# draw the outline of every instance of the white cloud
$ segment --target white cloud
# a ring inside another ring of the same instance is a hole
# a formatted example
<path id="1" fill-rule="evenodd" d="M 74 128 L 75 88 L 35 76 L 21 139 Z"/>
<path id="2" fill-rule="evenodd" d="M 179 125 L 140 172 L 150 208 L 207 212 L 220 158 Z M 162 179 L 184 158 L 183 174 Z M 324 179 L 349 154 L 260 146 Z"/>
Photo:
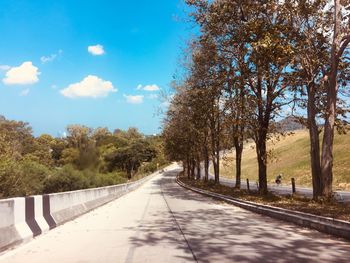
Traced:
<path id="1" fill-rule="evenodd" d="M 0 65 L 0 70 L 5 71 L 9 70 L 11 67 L 7 65 Z"/>
<path id="2" fill-rule="evenodd" d="M 98 77 L 93 75 L 88 75 L 88 76 L 84 78 L 81 82 L 71 84 L 66 88 L 60 91 L 62 95 L 69 98 L 86 97 L 96 98 L 101 97 L 105 97 L 111 92 L 117 92 L 117 89 L 113 87 L 113 83 L 109 81 L 105 81 Z"/>
<path id="3" fill-rule="evenodd" d="M 125 95 L 124 93 L 124 97 L 126 98 L 127 103 L 134 104 L 139 104 L 143 103 L 144 96 L 142 95 Z"/>
<path id="4" fill-rule="evenodd" d="M 39 81 L 38 77 L 40 74 L 37 67 L 34 66 L 31 61 L 25 61 L 27 62 L 23 62 L 20 66 L 16 67 L 12 67 L 6 72 L 6 76 L 3 80 L 3 83 L 7 85 L 16 85 L 14 84 L 22 85 L 33 84 Z"/>
<path id="5" fill-rule="evenodd" d="M 150 92 L 155 91 L 159 91 L 160 89 L 158 85 L 155 85 L 157 84 L 142 86 L 144 85 L 139 84 L 136 89 L 139 90 L 152 91 Z"/>
<path id="6" fill-rule="evenodd" d="M 157 91 L 161 89 L 155 84 L 152 85 L 146 85 L 143 89 L 143 90 L 148 91 Z"/>
<path id="7" fill-rule="evenodd" d="M 43 64 L 49 62 L 51 62 L 57 58 L 62 55 L 63 51 L 64 50 L 59 49 L 57 53 L 52 54 L 48 56 L 42 56 L 40 59 Z"/>
<path id="8" fill-rule="evenodd" d="M 99 44 L 91 46 L 88 46 L 88 52 L 93 55 L 96 56 L 102 55 L 106 53 L 105 52 L 103 46 Z"/>
<path id="9" fill-rule="evenodd" d="M 22 96 L 27 96 L 29 94 L 30 90 L 29 88 L 26 89 L 21 91 L 19 95 Z"/>

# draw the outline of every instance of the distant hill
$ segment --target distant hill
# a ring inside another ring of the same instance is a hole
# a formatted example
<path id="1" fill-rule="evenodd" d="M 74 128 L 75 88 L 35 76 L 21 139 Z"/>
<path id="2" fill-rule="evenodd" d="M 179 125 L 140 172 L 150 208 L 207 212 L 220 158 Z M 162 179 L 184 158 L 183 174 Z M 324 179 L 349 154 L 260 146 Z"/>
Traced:
<path id="1" fill-rule="evenodd" d="M 282 184 L 290 184 L 292 176 L 296 180 L 297 186 L 306 186 L 310 187 L 312 184 L 310 168 L 310 147 L 308 131 L 305 129 L 301 130 L 293 130 L 293 134 L 283 137 L 278 140 L 269 141 L 267 147 L 271 154 L 268 160 L 268 166 L 267 170 L 269 183 L 274 183 L 275 176 L 281 173 L 283 174 L 282 179 Z M 334 162 L 333 171 L 334 175 L 333 184 L 335 190 L 350 190 L 350 133 L 340 135 L 336 133 L 334 140 Z M 242 168 L 242 180 L 248 179 L 258 181 L 258 167 L 256 159 L 256 151 L 253 143 L 247 145 L 243 151 Z M 220 169 L 220 175 L 225 177 L 234 178 L 235 174 L 235 169 L 234 154 L 230 153 L 226 161 L 222 161 Z M 320 139 L 324 135 L 321 132 Z"/>
<path id="2" fill-rule="evenodd" d="M 297 118 L 292 116 L 289 116 L 284 119 L 278 122 L 277 121 L 277 126 L 280 130 L 285 131 L 292 131 L 305 129 L 305 126 L 301 125 Z"/>

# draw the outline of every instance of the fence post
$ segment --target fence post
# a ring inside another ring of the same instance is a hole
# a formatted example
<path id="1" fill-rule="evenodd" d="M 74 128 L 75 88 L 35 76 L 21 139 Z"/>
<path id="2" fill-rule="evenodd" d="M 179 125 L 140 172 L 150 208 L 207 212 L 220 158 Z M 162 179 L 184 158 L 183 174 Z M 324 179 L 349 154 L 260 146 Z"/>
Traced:
<path id="1" fill-rule="evenodd" d="M 247 190 L 250 191 L 249 181 L 248 177 L 246 180 L 247 184 Z"/>
<path id="2" fill-rule="evenodd" d="M 291 178 L 292 188 L 292 192 L 293 194 L 296 193 L 295 180 L 294 178 Z"/>

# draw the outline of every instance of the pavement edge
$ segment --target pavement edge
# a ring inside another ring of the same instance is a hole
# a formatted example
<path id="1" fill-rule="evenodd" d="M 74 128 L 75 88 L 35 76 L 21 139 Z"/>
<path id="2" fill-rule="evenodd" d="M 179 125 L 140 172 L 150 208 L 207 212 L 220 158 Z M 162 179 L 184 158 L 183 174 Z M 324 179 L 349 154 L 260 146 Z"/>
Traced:
<path id="1" fill-rule="evenodd" d="M 350 241 L 350 223 L 348 222 L 331 218 L 319 216 L 314 215 L 271 206 L 263 205 L 257 203 L 246 201 L 215 193 L 187 185 L 179 180 L 177 175 L 176 181 L 179 185 L 189 190 L 229 203 L 250 211 L 264 215 L 281 220 L 293 223 L 300 226 L 310 228 L 328 234 L 338 237 L 344 238 Z"/>

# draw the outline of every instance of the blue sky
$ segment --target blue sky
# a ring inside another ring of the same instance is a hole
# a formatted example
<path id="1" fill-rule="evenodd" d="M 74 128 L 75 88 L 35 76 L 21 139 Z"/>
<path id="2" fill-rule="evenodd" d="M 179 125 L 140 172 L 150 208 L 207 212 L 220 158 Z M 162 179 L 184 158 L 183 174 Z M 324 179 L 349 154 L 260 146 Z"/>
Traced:
<path id="1" fill-rule="evenodd" d="M 52 1 L 40 0 L 23 0 L 9 1 L 1 0 L 0 17 L 0 114 L 9 119 L 28 121 L 33 128 L 35 134 L 48 133 L 56 136 L 63 132 L 68 124 L 83 124 L 93 128 L 102 127 L 126 129 L 132 126 L 147 134 L 159 133 L 161 116 L 156 115 L 157 109 L 161 103 L 156 97 L 159 92 L 157 88 L 164 90 L 169 89 L 169 85 L 176 70 L 181 53 L 190 32 L 189 26 L 182 18 L 186 17 L 185 6 L 181 0 L 128 1 L 114 0 L 85 1 L 71 0 Z"/>

